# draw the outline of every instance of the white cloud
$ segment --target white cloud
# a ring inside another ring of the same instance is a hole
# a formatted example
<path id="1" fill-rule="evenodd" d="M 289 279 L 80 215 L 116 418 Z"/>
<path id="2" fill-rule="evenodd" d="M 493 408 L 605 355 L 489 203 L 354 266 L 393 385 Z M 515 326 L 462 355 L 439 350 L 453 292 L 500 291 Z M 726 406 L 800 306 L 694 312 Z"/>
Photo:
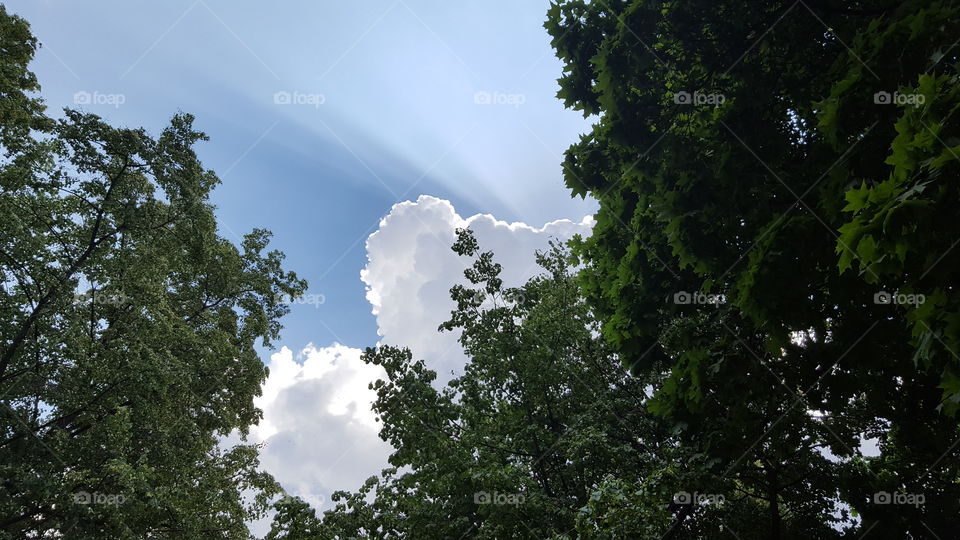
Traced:
<path id="1" fill-rule="evenodd" d="M 273 354 L 269 366 L 270 376 L 262 388 L 262 395 L 254 400 L 258 407 L 265 409 L 288 398 L 289 393 L 297 390 L 299 385 L 323 380 L 324 384 L 323 402 L 315 403 L 324 415 L 336 416 L 352 423 L 372 428 L 376 427 L 375 417 L 368 407 L 377 394 L 368 388 L 369 382 L 385 375 L 381 367 L 365 364 L 360 358 L 361 350 L 334 343 L 331 347 L 317 348 L 310 344 L 299 353 L 299 361 L 295 361 L 291 349 L 282 346 L 280 352 Z M 254 435 L 264 440 L 290 427 L 291 416 L 266 417 L 260 424 L 251 428 Z"/>
<path id="2" fill-rule="evenodd" d="M 437 333 L 438 326 L 448 319 L 455 305 L 448 295 L 453 283 L 466 283 L 462 272 L 472 261 L 451 251 L 456 228 L 469 227 L 474 231 L 482 251 L 493 251 L 497 262 L 503 266 L 502 277 L 506 286 L 518 286 L 540 271 L 535 262 L 535 250 L 546 248 L 549 237 L 565 240 L 577 234 L 589 235 L 593 222 L 590 216 L 578 223 L 565 219 L 551 222 L 538 229 L 523 223 L 507 223 L 487 214 L 479 214 L 465 219 L 458 215 L 449 201 L 422 194 L 417 201 L 396 204 L 367 241 L 368 263 L 361 273 L 383 343 L 408 347 L 431 368 L 438 372 L 438 383 L 444 383 L 462 371 L 465 358 L 454 333 Z"/>
<path id="3" fill-rule="evenodd" d="M 338 489 L 356 490 L 367 477 L 377 473 L 386 466 L 391 447 L 378 437 L 379 428 L 370 406 L 377 394 L 368 387 L 369 383 L 386 376 L 381 367 L 365 364 L 361 359 L 361 350 L 336 343 L 328 347 L 317 348 L 310 344 L 296 355 L 286 346 L 273 354 L 268 365 L 270 374 L 262 389 L 262 395 L 254 400 L 265 415 L 260 423 L 252 427 L 247 442 L 266 443 L 260 455 L 262 469 L 270 472 L 289 494 L 300 497 L 311 504 L 319 513 L 331 507 L 329 496 Z M 251 531 L 261 537 L 269 530 L 271 518 L 251 524 Z M 223 442 L 228 445 L 239 441 L 238 436 L 234 434 Z"/>
<path id="4" fill-rule="evenodd" d="M 423 195 L 416 201 L 396 204 L 366 242 L 368 263 L 361 273 L 383 343 L 408 347 L 438 373 L 438 383 L 444 383 L 461 371 L 466 359 L 454 334 L 437 332 L 438 326 L 448 318 L 454 306 L 448 292 L 453 283 L 464 283 L 463 271 L 470 261 L 452 251 L 456 227 L 473 228 L 482 250 L 492 250 L 502 266 L 505 286 L 519 285 L 538 272 L 534 257 L 535 250 L 546 248 L 549 237 L 565 240 L 578 233 L 588 235 L 594 222 L 589 217 L 578 223 L 562 219 L 537 228 L 521 223 L 506 223 L 484 213 L 462 219 L 449 201 Z M 287 346 L 271 356 L 269 377 L 263 387 L 263 395 L 254 401 L 265 413 L 260 425 L 252 427 L 249 441 L 267 443 L 261 455 L 262 467 L 276 478 L 290 494 L 302 497 L 320 511 L 330 508 L 329 497 L 334 490 L 357 490 L 365 479 L 386 467 L 391 448 L 378 438 L 379 427 L 370 407 L 377 394 L 368 388 L 369 383 L 383 376 L 382 368 L 362 363 L 361 350 L 336 343 L 320 349 L 308 344 L 296 357 Z M 255 524 L 254 533 L 263 534 L 269 529 L 268 520 Z"/>

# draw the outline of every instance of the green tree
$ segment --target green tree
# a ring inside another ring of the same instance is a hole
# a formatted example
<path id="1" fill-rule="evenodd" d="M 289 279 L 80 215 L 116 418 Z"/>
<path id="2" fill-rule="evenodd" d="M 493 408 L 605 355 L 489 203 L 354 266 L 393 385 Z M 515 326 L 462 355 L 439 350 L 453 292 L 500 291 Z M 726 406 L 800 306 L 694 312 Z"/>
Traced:
<path id="1" fill-rule="evenodd" d="M 559 96 L 569 106 L 595 118 L 593 129 L 565 153 L 565 182 L 574 195 L 594 197 L 600 204 L 593 235 L 574 246 L 584 265 L 580 283 L 615 350 L 637 374 L 668 372 L 650 406 L 677 428 L 685 446 L 710 456 L 700 473 L 730 482 L 748 498 L 741 504 L 762 506 L 754 527 L 736 533 L 778 538 L 870 533 L 871 537 L 919 537 L 951 531 L 960 507 L 957 408 L 960 369 L 957 225 L 952 215 L 958 201 L 958 47 L 960 23 L 955 2 L 920 1 L 678 2 L 651 0 L 567 1 L 552 4 L 546 25 L 564 67 Z M 884 492 L 924 496 L 923 505 L 882 504 Z M 859 447 L 861 438 L 878 438 L 880 457 L 865 457 Z M 696 517 L 680 508 L 674 513 L 678 525 Z M 842 519 L 847 508 L 861 520 Z"/>
<path id="2" fill-rule="evenodd" d="M 544 272 L 517 288 L 504 287 L 491 252 L 481 252 L 470 231 L 460 231 L 454 250 L 475 260 L 464 274 L 472 286 L 455 285 L 450 292 L 457 306 L 441 330 L 460 330 L 460 340 L 469 359 L 463 375 L 437 390 L 434 373 L 404 348 L 384 346 L 366 351 L 365 360 L 383 366 L 388 378 L 373 385 L 379 394 L 374 407 L 383 423 L 380 437 L 394 445 L 390 470 L 370 479 L 359 492 L 334 494 L 335 507 L 323 515 L 323 538 L 566 538 L 577 536 L 594 538 L 661 537 L 671 529 L 675 496 L 696 482 L 681 465 L 703 459 L 681 448 L 665 423 L 644 410 L 651 380 L 630 375 L 599 334 L 599 329 L 577 286 L 567 249 L 557 245 L 536 257 Z M 641 485 L 645 488 L 629 492 L 630 502 L 615 491 L 620 484 Z M 702 506 L 697 513 L 725 515 L 723 508 Z"/>
<path id="3" fill-rule="evenodd" d="M 276 511 L 271 528 L 264 540 L 295 540 L 317 538 L 320 533 L 321 524 L 314 509 L 307 503 L 298 497 L 285 496 L 272 505 Z"/>
<path id="4" fill-rule="evenodd" d="M 278 298 L 302 294 L 306 283 L 281 268 L 282 253 L 265 251 L 270 233 L 258 229 L 245 236 L 239 248 L 219 235 L 208 195 L 220 180 L 201 165 L 192 147 L 206 137 L 192 127 L 192 116 L 179 113 L 156 139 L 141 129 L 113 128 L 94 115 L 68 109 L 57 122 L 45 116 L 35 77 L 26 67 L 38 45 L 26 22 L 0 8 L 0 144 L 0 273 L 0 537 L 129 538 L 247 538 L 246 521 L 262 515 L 277 486 L 270 476 L 258 471 L 256 446 L 218 447 L 218 437 L 253 424 L 261 417 L 252 401 L 267 373 L 253 346 L 259 340 L 269 346 L 287 309 Z"/>

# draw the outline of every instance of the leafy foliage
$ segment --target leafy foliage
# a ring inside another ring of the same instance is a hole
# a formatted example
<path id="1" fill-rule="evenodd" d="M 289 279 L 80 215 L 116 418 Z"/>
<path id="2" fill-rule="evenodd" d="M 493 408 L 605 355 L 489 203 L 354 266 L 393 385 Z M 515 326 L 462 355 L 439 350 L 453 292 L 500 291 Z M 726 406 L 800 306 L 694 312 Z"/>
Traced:
<path id="1" fill-rule="evenodd" d="M 650 408 L 675 426 L 686 444 L 711 456 L 702 472 L 736 482 L 763 511 L 754 528 L 768 538 L 824 536 L 841 533 L 901 536 L 949 532 L 958 510 L 957 409 L 960 387 L 957 339 L 957 224 L 950 218 L 957 203 L 958 124 L 957 6 L 952 2 L 758 2 L 568 1 L 552 4 L 546 25 L 564 67 L 559 98 L 595 120 L 593 129 L 565 153 L 565 182 L 574 195 L 594 197 L 600 204 L 593 235 L 576 243 L 574 251 L 584 265 L 580 284 L 616 352 L 640 375 L 667 369 L 670 375 L 657 388 Z M 876 493 L 925 494 L 924 505 L 879 505 Z M 863 438 L 877 438 L 881 456 L 865 457 L 858 445 Z M 713 304 L 689 300 L 715 294 Z M 847 509 L 860 520 L 842 519 Z"/>
<path id="2" fill-rule="evenodd" d="M 594 517 L 578 515 L 607 477 L 638 479 L 654 474 L 675 450 L 663 424 L 637 406 L 644 398 L 646 381 L 627 375 L 601 338 L 567 264 L 570 255 L 558 245 L 537 258 L 546 271 L 519 288 L 504 287 L 499 277 L 500 269 L 490 252 L 481 253 L 470 231 L 460 231 L 455 250 L 476 260 L 464 273 L 474 287 L 454 286 L 450 294 L 458 305 L 441 329 L 461 332 L 459 339 L 470 358 L 464 374 L 439 390 L 434 387 L 435 374 L 406 349 L 384 346 L 366 351 L 365 360 L 384 367 L 389 379 L 375 383 L 378 396 L 374 408 L 383 422 L 381 436 L 395 447 L 389 471 L 370 480 L 360 492 L 335 494 L 336 507 L 325 514 L 322 537 L 515 538 L 563 538 L 580 528 L 594 528 Z M 648 495 L 657 507 L 667 508 L 677 487 L 679 475 L 662 473 Z M 666 531 L 670 517 L 661 512 L 659 519 L 636 525 L 647 531 Z"/>
<path id="3" fill-rule="evenodd" d="M 227 449 L 217 446 L 217 437 L 257 422 L 261 415 L 252 402 L 267 374 L 254 348 L 255 341 L 276 339 L 286 307 L 278 302 L 279 294 L 300 295 L 306 283 L 281 268 L 282 253 L 265 251 L 270 233 L 257 229 L 244 238 L 239 248 L 219 235 L 208 193 L 220 180 L 199 162 L 192 146 L 206 137 L 193 128 L 191 115 L 179 114 L 156 139 L 141 129 L 113 128 L 94 115 L 68 109 L 58 122 L 45 116 L 41 100 L 33 95 L 39 85 L 26 67 L 37 45 L 25 22 L 0 8 L 0 113 L 0 142 L 4 152 L 0 168 L 0 321 L 0 479 L 0 538 L 48 537 L 83 538 L 202 537 L 247 538 L 246 521 L 262 515 L 277 487 L 270 476 L 257 470 L 257 447 L 242 445 Z"/>
<path id="4" fill-rule="evenodd" d="M 492 252 L 481 252 L 470 231 L 460 231 L 454 250 L 475 260 L 464 274 L 473 287 L 453 286 L 451 295 L 458 305 L 441 330 L 460 330 L 460 341 L 469 357 L 464 375 L 440 389 L 434 387 L 435 374 L 406 349 L 386 346 L 368 350 L 364 358 L 385 368 L 388 380 L 375 383 L 379 395 L 374 407 L 383 422 L 381 437 L 393 444 L 392 468 L 371 479 L 357 493 L 335 493 L 336 507 L 324 514 L 320 538 L 458 538 L 701 538 L 721 534 L 726 526 L 744 538 L 766 537 L 757 524 L 768 476 L 756 472 L 770 469 L 771 455 L 788 447 L 802 456 L 790 461 L 797 468 L 777 480 L 784 512 L 783 525 L 795 534 L 829 538 L 840 534 L 818 518 L 833 486 L 823 484 L 832 465 L 818 453 L 802 452 L 801 432 L 780 444 L 764 445 L 765 462 L 753 464 L 754 475 L 723 476 L 717 466 L 720 460 L 684 440 L 682 430 L 647 410 L 652 388 L 666 384 L 663 374 L 630 375 L 599 333 L 599 328 L 578 287 L 568 250 L 555 244 L 537 259 L 545 271 L 519 288 L 504 288 Z"/>

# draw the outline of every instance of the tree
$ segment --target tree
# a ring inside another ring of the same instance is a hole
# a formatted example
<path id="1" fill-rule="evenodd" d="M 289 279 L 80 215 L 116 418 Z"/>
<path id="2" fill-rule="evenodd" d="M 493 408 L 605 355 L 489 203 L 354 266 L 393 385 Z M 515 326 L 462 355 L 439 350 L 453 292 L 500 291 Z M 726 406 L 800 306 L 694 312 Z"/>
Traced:
<path id="1" fill-rule="evenodd" d="M 602 337 L 598 325 L 580 291 L 567 248 L 557 245 L 537 257 L 545 272 L 518 288 L 504 288 L 492 252 L 481 252 L 470 231 L 459 231 L 454 250 L 475 260 L 464 274 L 473 287 L 455 285 L 450 292 L 457 305 L 442 330 L 461 330 L 460 341 L 469 358 L 464 375 L 440 389 L 434 387 L 435 374 L 405 348 L 384 346 L 366 351 L 365 359 L 384 367 L 388 379 L 374 384 L 379 394 L 374 408 L 384 423 L 380 435 L 394 446 L 390 469 L 371 479 L 356 493 L 336 492 L 334 508 L 324 514 L 321 538 L 460 538 L 699 538 L 716 536 L 727 527 L 743 538 L 761 538 L 763 533 L 756 524 L 765 507 L 750 491 L 766 481 L 742 475 L 728 479 L 713 471 L 716 458 L 685 441 L 674 425 L 647 411 L 651 387 L 664 385 L 664 374 L 630 375 Z M 826 488 L 820 483 L 831 463 L 814 452 L 814 460 L 807 454 L 791 463 L 801 468 L 779 479 L 783 527 L 793 533 L 823 538 L 841 535 L 818 517 Z"/>
<path id="2" fill-rule="evenodd" d="M 469 358 L 464 374 L 439 390 L 434 385 L 435 374 L 405 348 L 385 346 L 366 350 L 365 360 L 383 366 L 388 378 L 375 384 L 378 395 L 374 408 L 383 422 L 380 436 L 396 448 L 390 459 L 393 468 L 369 480 L 359 493 L 335 493 L 336 507 L 324 514 L 324 537 L 431 538 L 568 538 L 578 527 L 593 528 L 593 518 L 577 516 L 599 486 L 611 477 L 634 481 L 653 476 L 645 502 L 659 519 L 638 525 L 644 532 L 662 534 L 669 525 L 669 515 L 664 513 L 681 484 L 682 474 L 665 466 L 676 453 L 673 437 L 658 420 L 638 406 L 645 398 L 646 380 L 628 375 L 597 333 L 597 327 L 579 293 L 568 264 L 569 253 L 558 244 L 537 257 L 545 272 L 518 288 L 504 287 L 499 277 L 500 269 L 490 252 L 481 253 L 470 231 L 460 230 L 454 250 L 475 260 L 465 274 L 472 286 L 455 285 L 450 292 L 457 305 L 443 331 L 461 330 L 460 341 Z"/>
<path id="3" fill-rule="evenodd" d="M 830 1 L 674 2 L 652 0 L 566 1 L 552 4 L 546 25 L 564 67 L 558 97 L 595 121 L 593 129 L 565 153 L 565 181 L 572 193 L 600 202 L 593 235 L 573 248 L 584 264 L 580 284 L 614 349 L 637 374 L 668 372 L 651 403 L 652 410 L 675 425 L 686 445 L 718 461 L 702 470 L 732 482 L 765 511 L 753 531 L 776 538 L 818 536 L 847 527 L 850 534 L 926 536 L 950 531 L 958 510 L 957 405 L 960 395 L 958 347 L 957 226 L 951 215 L 957 203 L 958 143 L 958 19 L 956 3 L 931 1 L 838 3 Z M 886 504 L 885 492 L 926 499 L 924 504 Z M 864 457 L 859 441 L 876 437 L 881 455 Z M 834 518 L 850 508 L 861 520 Z M 678 525 L 692 516 L 676 511 Z"/>
<path id="4" fill-rule="evenodd" d="M 321 524 L 314 509 L 309 504 L 297 497 L 285 496 L 273 504 L 277 512 L 274 517 L 270 531 L 264 540 L 280 540 L 284 539 L 295 540 L 314 538 L 318 537 Z"/>
<path id="5" fill-rule="evenodd" d="M 143 130 L 113 128 L 94 115 L 68 109 L 56 122 L 45 115 L 34 75 L 26 67 L 38 45 L 26 22 L 0 8 L 0 142 L 4 151 L 0 167 L 0 416 L 3 420 L 0 430 L 0 538 L 61 536 L 67 538 L 248 537 L 245 522 L 262 514 L 277 487 L 269 475 L 258 471 L 256 446 L 218 447 L 218 436 L 246 428 L 261 417 L 252 402 L 267 373 L 253 346 L 259 339 L 268 346 L 281 329 L 277 319 L 289 310 L 278 298 L 302 294 L 306 283 L 281 267 L 282 253 L 265 251 L 270 234 L 256 229 L 238 247 L 219 235 L 208 195 L 220 179 L 200 164 L 192 147 L 207 137 L 193 128 L 193 116 L 179 113 L 156 139 Z"/>

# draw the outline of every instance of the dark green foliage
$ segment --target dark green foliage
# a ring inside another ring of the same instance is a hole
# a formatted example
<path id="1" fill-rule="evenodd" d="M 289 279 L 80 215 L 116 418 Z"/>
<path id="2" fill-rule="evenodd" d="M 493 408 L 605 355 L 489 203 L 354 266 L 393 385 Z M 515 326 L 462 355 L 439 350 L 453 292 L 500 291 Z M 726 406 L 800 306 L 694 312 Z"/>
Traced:
<path id="1" fill-rule="evenodd" d="M 299 498 L 286 496 L 273 505 L 278 514 L 274 516 L 271 529 L 264 540 L 295 540 L 317 538 L 320 533 L 321 527 L 320 521 L 316 516 L 315 510 L 310 507 L 306 502 Z"/>
<path id="2" fill-rule="evenodd" d="M 431 538 L 559 538 L 592 531 L 603 517 L 581 512 L 595 496 L 593 492 L 615 478 L 646 483 L 647 522 L 634 524 L 634 533 L 661 535 L 671 525 L 667 509 L 682 483 L 683 473 L 668 468 L 675 441 L 660 422 L 642 408 L 647 381 L 628 375 L 597 333 L 596 326 L 567 265 L 569 254 L 558 246 L 538 258 L 546 272 L 518 288 L 504 288 L 491 252 L 482 253 L 469 231 L 461 231 L 454 250 L 476 260 L 465 274 L 474 287 L 455 286 L 450 291 L 458 306 L 442 329 L 462 331 L 460 340 L 470 358 L 464 374 L 439 391 L 432 385 L 435 375 L 405 349 L 383 347 L 368 350 L 364 359 L 385 368 L 389 379 L 378 382 L 375 409 L 383 421 L 381 436 L 396 448 L 383 478 L 372 478 L 358 494 L 336 493 L 337 507 L 324 515 L 324 537 Z"/>
<path id="3" fill-rule="evenodd" d="M 958 72 L 960 17 L 954 2 L 674 2 L 647 0 L 590 2 L 571 0 L 552 5 L 546 26 L 565 69 L 559 95 L 570 107 L 595 116 L 594 128 L 566 152 L 565 177 L 572 194 L 594 197 L 600 204 L 594 235 L 574 245 L 584 265 L 580 284 L 603 325 L 603 334 L 637 374 L 670 372 L 651 403 L 652 410 L 673 423 L 686 444 L 712 457 L 704 471 L 738 483 L 752 505 L 760 506 L 753 530 L 767 538 L 822 537 L 832 534 L 833 510 L 851 507 L 863 520 L 849 534 L 925 537 L 933 531 L 952 531 L 960 505 L 956 410 L 960 392 L 960 307 L 957 209 L 960 142 Z M 875 492 L 924 494 L 923 506 L 874 504 Z M 858 448 L 861 437 L 878 437 L 882 456 L 865 459 Z M 723 295 L 717 303 L 677 302 L 674 295 Z M 885 291 L 905 300 L 925 295 L 925 303 L 878 303 Z"/>
<path id="4" fill-rule="evenodd" d="M 439 390 L 432 385 L 436 375 L 406 349 L 386 346 L 366 351 L 365 360 L 385 367 L 387 380 L 377 382 L 378 398 L 374 407 L 383 421 L 381 436 L 395 447 L 390 470 L 370 479 L 358 493 L 337 492 L 335 508 L 325 513 L 320 538 L 693 538 L 714 537 L 726 528 L 745 538 L 766 538 L 764 496 L 773 469 L 782 511 L 781 526 L 797 537 L 840 537 L 831 520 L 822 519 L 837 489 L 832 480 L 839 468 L 817 452 L 827 434 L 819 427 L 819 439 L 804 440 L 815 427 L 800 408 L 785 419 L 795 430 L 776 443 L 765 443 L 747 471 L 723 475 L 723 459 L 688 442 L 684 428 L 648 412 L 650 390 L 666 383 L 655 371 L 643 377 L 630 375 L 606 344 L 569 268 L 570 254 L 558 245 L 537 258 L 545 272 L 520 288 L 504 288 L 499 279 L 500 268 L 489 251 L 482 253 L 469 231 L 460 231 L 454 250 L 475 260 L 465 274 L 474 287 L 454 286 L 450 291 L 458 306 L 442 329 L 462 331 L 460 340 L 470 359 L 463 376 Z M 761 410 L 748 403 L 742 410 L 730 411 L 728 423 Z M 776 458 L 791 464 L 792 470 L 772 466 Z M 770 406 L 769 415 L 787 411 Z"/>

